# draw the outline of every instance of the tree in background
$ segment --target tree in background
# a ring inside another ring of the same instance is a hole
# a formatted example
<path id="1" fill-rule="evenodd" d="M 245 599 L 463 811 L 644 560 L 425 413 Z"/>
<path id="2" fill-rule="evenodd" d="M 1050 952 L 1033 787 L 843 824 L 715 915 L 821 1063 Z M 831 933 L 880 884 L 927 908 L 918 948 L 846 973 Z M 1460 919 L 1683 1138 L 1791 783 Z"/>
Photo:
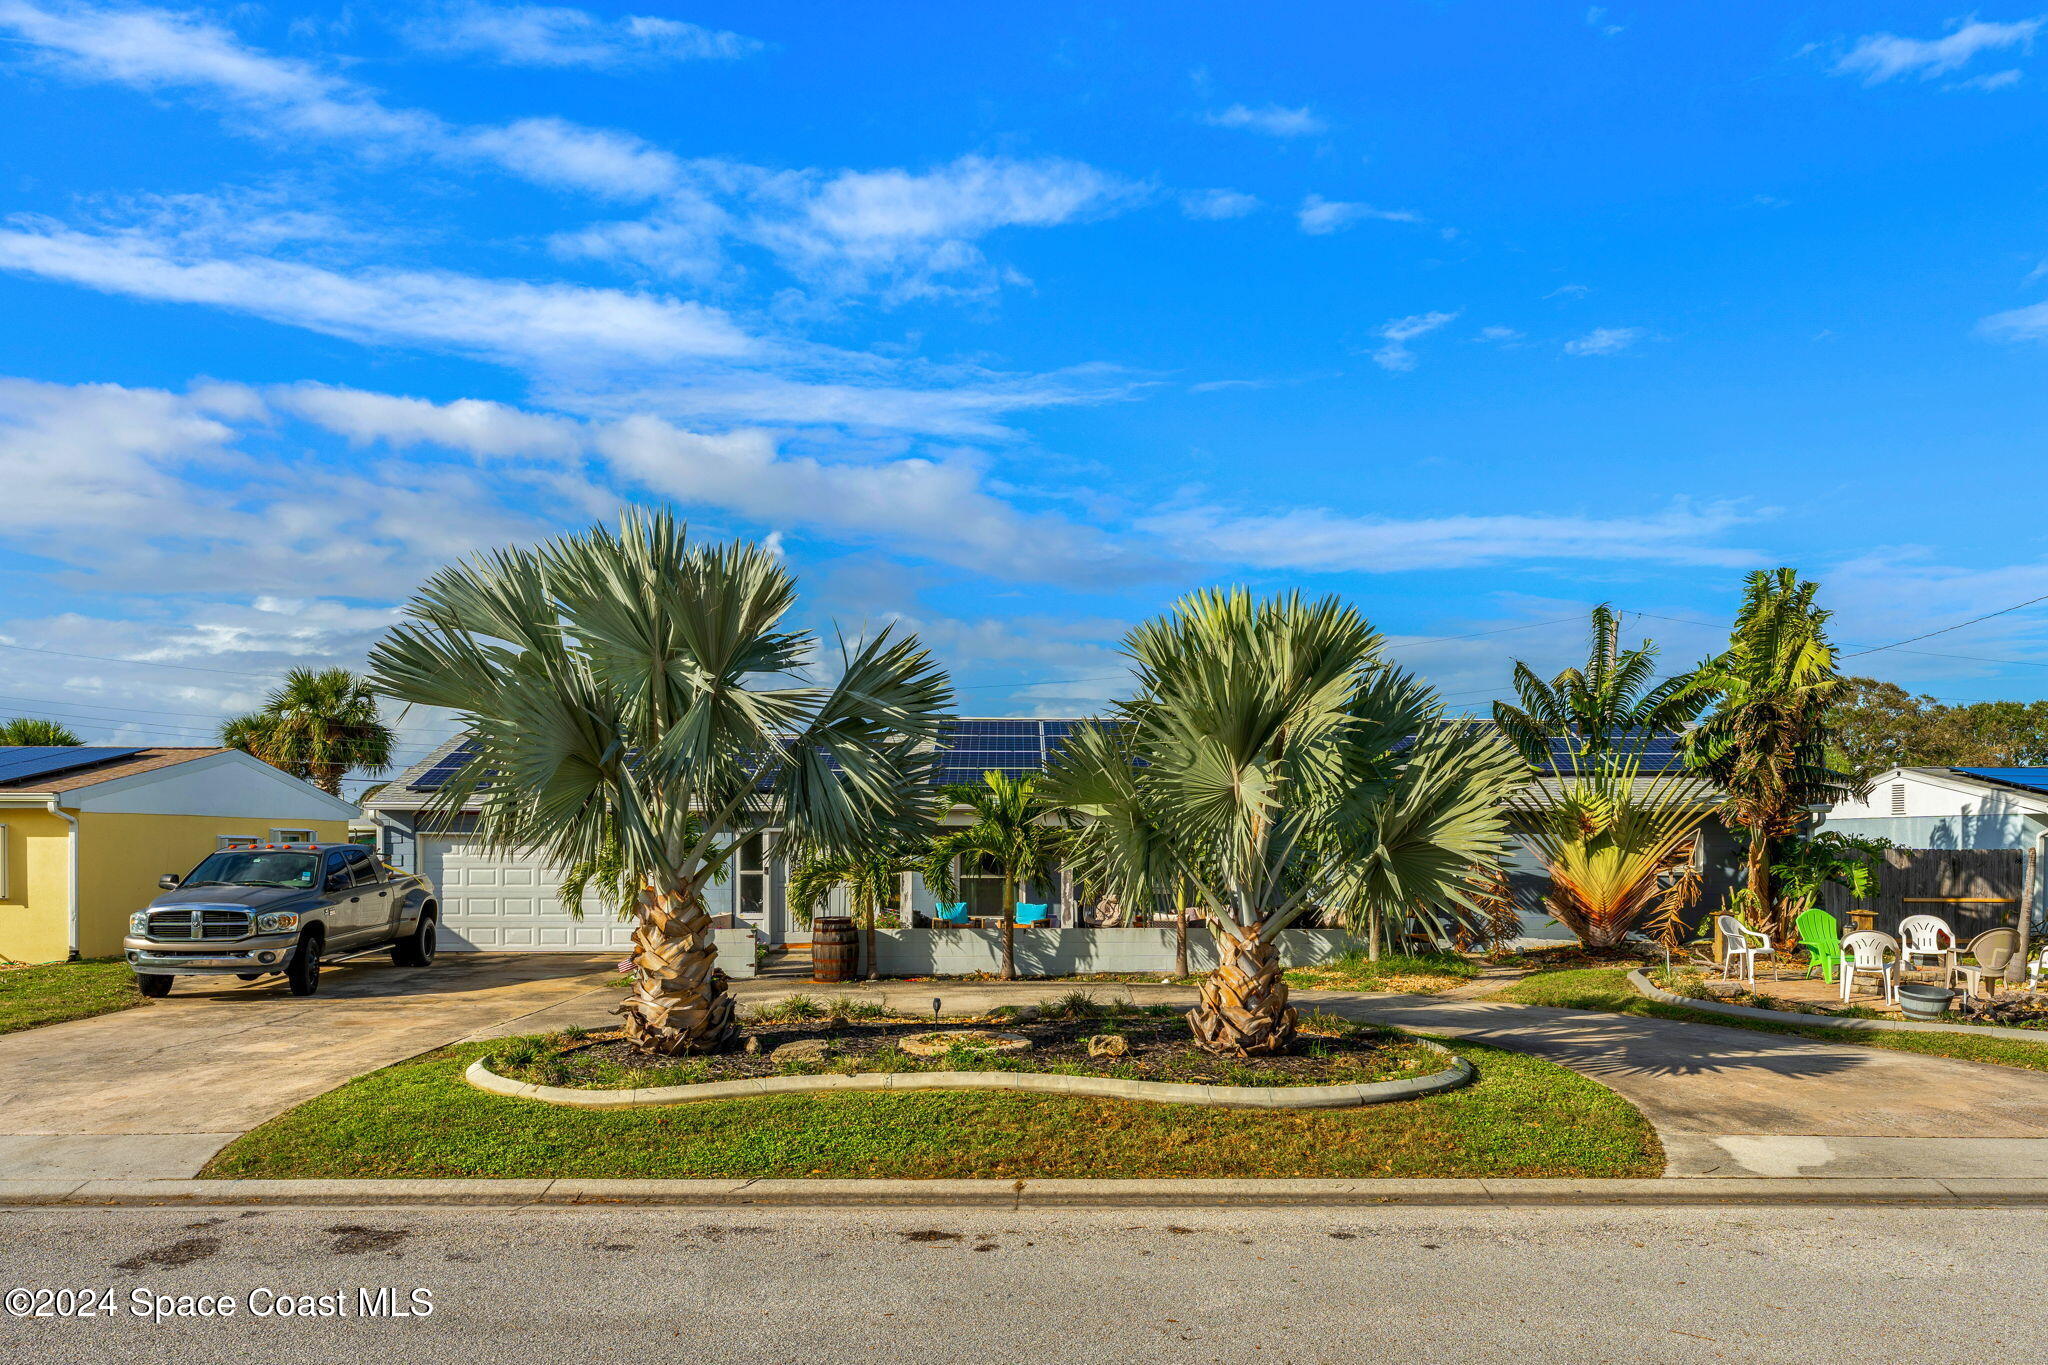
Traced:
<path id="1" fill-rule="evenodd" d="M 1620 649 L 1620 620 L 1606 603 L 1592 608 L 1590 652 L 1583 668 L 1567 668 L 1545 682 L 1524 662 L 1516 662 L 1512 681 L 1519 705 L 1498 701 L 1492 706 L 1496 723 L 1532 766 L 1548 769 L 1553 763 L 1552 740 L 1568 739 L 1577 754 L 1592 758 L 1610 750 L 1619 737 L 1677 731 L 1699 715 L 1704 701 L 1683 675 L 1653 683 L 1658 648 L 1647 638 L 1633 649 Z"/>
<path id="2" fill-rule="evenodd" d="M 1722 819 L 1747 834 L 1748 884 L 1765 919 L 1782 942 L 1792 942 L 1789 920 L 1772 893 L 1771 867 L 1777 842 L 1800 832 L 1810 820 L 1810 808 L 1846 798 L 1857 790 L 1854 778 L 1830 766 L 1830 719 L 1847 688 L 1825 630 L 1830 613 L 1814 604 L 1819 585 L 1800 579 L 1791 567 L 1750 574 L 1727 649 L 1699 666 L 1692 684 L 1697 699 L 1712 706 L 1712 712 L 1682 739 L 1688 762 L 1723 789 Z"/>
<path id="3" fill-rule="evenodd" d="M 1003 920 L 1001 979 L 1015 980 L 1014 935 L 1017 903 L 1023 887 L 1033 878 L 1049 877 L 1066 836 L 1055 807 L 1038 792 L 1038 779 L 987 771 L 981 786 L 961 785 L 944 789 L 951 801 L 969 806 L 974 819 L 966 828 L 944 830 L 930 843 L 920 870 L 938 899 L 952 903 L 958 896 L 957 880 L 977 867 L 1000 877 Z"/>
<path id="4" fill-rule="evenodd" d="M 1077 819 L 1066 851 L 1067 863 L 1080 879 L 1111 894 L 1127 914 L 1156 913 L 1163 906 L 1171 906 L 1175 924 L 1175 975 L 1188 976 L 1187 918 L 1183 905 L 1184 880 L 1168 832 L 1156 822 L 1157 814 L 1138 799 L 1135 783 L 1136 756 L 1131 749 L 1128 726 L 1092 725 L 1075 729 L 1065 746 L 1076 753 L 1075 766 L 1084 766 L 1097 780 L 1073 791 L 1061 786 L 1058 793 L 1071 803 L 1061 808 Z"/>
<path id="5" fill-rule="evenodd" d="M 564 868 L 594 868 L 605 882 L 622 866 L 636 887 L 632 993 L 618 1011 L 634 1046 L 656 1054 L 717 1051 L 735 1038 L 734 1002 L 727 990 L 703 893 L 772 816 L 797 845 L 837 856 L 914 834 L 928 823 L 934 747 L 951 688 L 915 639 L 885 630 L 865 642 L 843 644 L 831 687 L 801 682 L 817 662 L 815 637 L 782 626 L 795 601 L 795 581 L 778 557 L 755 545 L 694 546 L 670 513 L 633 510 L 615 532 L 601 527 L 533 549 L 508 549 L 434 574 L 406 607 L 412 621 L 394 628 L 371 653 L 378 690 L 405 702 L 455 710 L 472 738 L 473 755 L 428 806 L 431 819 L 474 808 L 479 840 L 493 850 L 538 852 Z"/>
<path id="6" fill-rule="evenodd" d="M 1913 695 L 1894 683 L 1859 677 L 1846 680 L 1844 694 L 1829 716 L 1836 766 L 1864 781 L 1894 766 L 2048 766 L 2048 701 L 1998 701 L 1948 705 L 1929 695 Z"/>
<path id="7" fill-rule="evenodd" d="M 221 726 L 220 741 L 225 747 L 236 748 L 338 796 L 341 779 L 354 768 L 377 774 L 389 768 L 394 735 L 381 719 L 372 682 L 342 667 L 324 669 L 294 668 L 258 711 L 228 720 Z"/>
<path id="8" fill-rule="evenodd" d="M 1355 914 L 1386 915 L 1424 907 L 1450 916 L 1484 916 L 1474 896 L 1483 872 L 1497 866 L 1509 835 L 1504 799 L 1528 780 L 1528 768 L 1492 729 L 1447 724 L 1435 693 L 1383 659 L 1383 640 L 1353 608 L 1333 598 L 1310 602 L 1294 594 L 1264 600 L 1236 589 L 1196 593 L 1126 637 L 1125 650 L 1138 667 L 1138 692 L 1114 709 L 1128 740 L 1064 746 L 1045 780 L 1052 801 L 1071 810 L 1134 808 L 1132 822 L 1167 833 L 1172 856 L 1215 937 L 1220 964 L 1205 979 L 1189 1024 L 1200 1047 L 1241 1056 L 1284 1051 L 1294 1042 L 1295 1022 L 1280 961 L 1278 935 L 1295 922 L 1339 908 Z M 1141 857 L 1142 841 L 1111 840 L 1103 848 L 1129 847 Z"/>
<path id="9" fill-rule="evenodd" d="M 65 747 L 79 746 L 82 742 L 79 736 L 62 724 L 50 720 L 20 716 L 0 724 L 0 746 Z"/>

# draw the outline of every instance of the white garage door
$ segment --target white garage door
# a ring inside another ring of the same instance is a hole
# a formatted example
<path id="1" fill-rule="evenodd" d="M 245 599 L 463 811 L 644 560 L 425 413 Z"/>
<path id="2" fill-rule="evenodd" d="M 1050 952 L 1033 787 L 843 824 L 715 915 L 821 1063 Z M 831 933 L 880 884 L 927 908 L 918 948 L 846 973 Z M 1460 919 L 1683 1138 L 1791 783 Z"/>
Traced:
<path id="1" fill-rule="evenodd" d="M 629 948 L 632 924 L 619 921 L 593 897 L 586 899 L 583 918 L 577 919 L 561 906 L 555 892 L 562 879 L 560 872 L 540 859 L 491 853 L 481 846 L 449 838 L 424 838 L 420 841 L 421 871 L 437 889 L 441 913 L 440 945 L 447 951 L 598 951 Z"/>

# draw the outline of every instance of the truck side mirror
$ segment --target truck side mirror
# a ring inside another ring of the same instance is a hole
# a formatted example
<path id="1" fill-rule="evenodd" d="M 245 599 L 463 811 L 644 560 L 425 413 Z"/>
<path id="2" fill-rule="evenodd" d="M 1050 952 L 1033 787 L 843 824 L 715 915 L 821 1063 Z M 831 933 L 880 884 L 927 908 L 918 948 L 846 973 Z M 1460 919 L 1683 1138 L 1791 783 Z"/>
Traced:
<path id="1" fill-rule="evenodd" d="M 166 873 L 161 876 L 158 884 L 161 889 L 166 890 L 177 889 L 181 883 L 181 878 L 175 873 Z"/>

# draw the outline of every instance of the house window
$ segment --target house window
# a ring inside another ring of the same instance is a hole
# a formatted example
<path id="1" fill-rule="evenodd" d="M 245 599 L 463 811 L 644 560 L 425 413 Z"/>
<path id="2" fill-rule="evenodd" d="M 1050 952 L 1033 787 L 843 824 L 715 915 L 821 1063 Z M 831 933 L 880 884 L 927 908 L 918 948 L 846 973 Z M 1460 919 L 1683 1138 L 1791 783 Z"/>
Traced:
<path id="1" fill-rule="evenodd" d="M 270 841 L 280 843 L 316 843 L 315 832 L 309 829 L 292 829 L 279 828 L 270 830 Z"/>
<path id="2" fill-rule="evenodd" d="M 736 912 L 740 919 L 763 925 L 769 903 L 768 837 L 767 832 L 759 832 L 746 837 L 740 844 L 736 882 Z"/>
<path id="3" fill-rule="evenodd" d="M 1894 816 L 1906 816 L 1906 785 L 1902 783 L 1895 783 L 1890 785 L 1890 813 Z"/>
<path id="4" fill-rule="evenodd" d="M 986 856 L 976 858 L 971 866 L 963 865 L 958 879 L 961 896 L 967 905 L 969 916 L 988 916 L 1001 918 L 1008 912 L 1003 900 L 1003 879 L 998 865 Z"/>
<path id="5" fill-rule="evenodd" d="M 247 846 L 265 842 L 260 836 L 252 834 L 217 835 L 216 849 L 223 849 L 236 846 Z"/>
<path id="6" fill-rule="evenodd" d="M 0 900 L 11 899 L 10 865 L 9 855 L 11 832 L 7 824 L 0 824 Z"/>

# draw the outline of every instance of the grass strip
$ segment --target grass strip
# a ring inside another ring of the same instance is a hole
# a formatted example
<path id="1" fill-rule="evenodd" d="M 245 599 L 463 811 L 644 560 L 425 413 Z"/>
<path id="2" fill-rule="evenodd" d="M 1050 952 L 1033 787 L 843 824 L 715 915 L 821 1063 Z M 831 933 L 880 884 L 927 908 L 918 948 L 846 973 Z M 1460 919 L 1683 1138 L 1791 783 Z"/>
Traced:
<path id="1" fill-rule="evenodd" d="M 132 971 L 122 958 L 48 964 L 0 970 L 0 1034 L 114 1012 L 143 1003 Z"/>

